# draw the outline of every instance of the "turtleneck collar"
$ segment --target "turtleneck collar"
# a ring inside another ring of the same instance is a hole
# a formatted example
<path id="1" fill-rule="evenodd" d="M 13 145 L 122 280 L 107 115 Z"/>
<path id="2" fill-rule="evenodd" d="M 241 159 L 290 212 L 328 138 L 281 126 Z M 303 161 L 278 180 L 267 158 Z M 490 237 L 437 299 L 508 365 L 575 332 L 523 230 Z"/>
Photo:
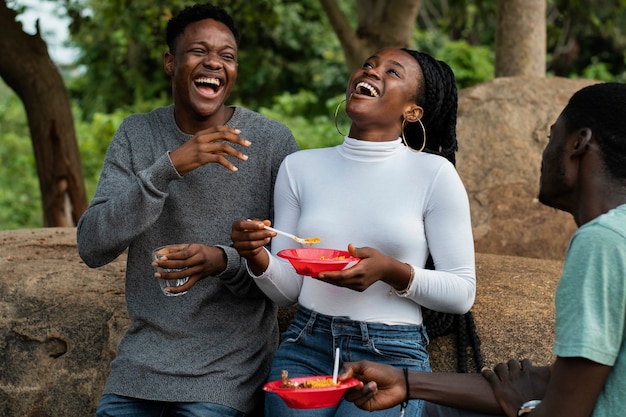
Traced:
<path id="1" fill-rule="evenodd" d="M 344 141 L 341 145 L 337 147 L 339 153 L 346 158 L 363 161 L 377 161 L 393 157 L 407 150 L 400 137 L 392 141 L 375 142 L 360 140 L 345 136 Z"/>

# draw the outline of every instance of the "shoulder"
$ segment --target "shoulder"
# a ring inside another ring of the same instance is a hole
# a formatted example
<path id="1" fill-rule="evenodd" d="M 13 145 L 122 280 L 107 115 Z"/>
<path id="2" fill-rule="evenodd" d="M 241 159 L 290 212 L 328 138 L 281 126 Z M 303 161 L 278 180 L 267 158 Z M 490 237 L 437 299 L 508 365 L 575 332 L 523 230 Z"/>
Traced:
<path id="1" fill-rule="evenodd" d="M 142 128 L 148 125 L 159 124 L 166 124 L 174 122 L 173 110 L 173 106 L 168 106 L 166 107 L 160 107 L 146 113 L 137 113 L 131 114 L 125 117 L 121 125 L 128 128 L 138 127 Z"/>
<path id="2" fill-rule="evenodd" d="M 424 164 L 435 169 L 451 169 L 456 170 L 453 164 L 449 160 L 442 156 L 434 153 L 424 151 L 422 152 L 408 152 L 414 158 L 419 158 L 419 163 Z"/>
<path id="3" fill-rule="evenodd" d="M 603 214 L 583 225 L 576 231 L 572 239 L 572 243 L 584 240 L 586 246 L 590 241 L 597 245 L 602 245 L 612 247 L 617 246 L 622 248 L 626 247 L 626 205 L 622 205 Z"/>
<path id="4" fill-rule="evenodd" d="M 323 148 L 316 148 L 300 150 L 291 154 L 286 157 L 286 163 L 292 164 L 313 163 L 317 161 L 327 161 L 330 156 L 337 153 L 335 147 L 325 147 Z"/>
<path id="5" fill-rule="evenodd" d="M 622 277 L 626 272 L 626 205 L 618 210 L 612 210 L 581 226 L 573 235 L 565 259 L 563 277 L 575 276 L 585 271 L 593 271 L 589 276 L 604 275 L 598 271 L 610 271 L 607 276 L 616 276 Z"/>
<path id="6" fill-rule="evenodd" d="M 600 226 L 607 229 L 620 236 L 625 245 L 626 243 L 626 204 L 617 207 L 598 217 L 597 222 Z"/>
<path id="7" fill-rule="evenodd" d="M 438 178 L 443 180 L 446 179 L 455 179 L 460 178 L 456 167 L 448 160 L 446 158 L 439 155 L 426 152 L 417 153 L 415 152 L 409 152 L 409 159 L 407 168 L 414 172 L 414 174 L 424 177 Z"/>

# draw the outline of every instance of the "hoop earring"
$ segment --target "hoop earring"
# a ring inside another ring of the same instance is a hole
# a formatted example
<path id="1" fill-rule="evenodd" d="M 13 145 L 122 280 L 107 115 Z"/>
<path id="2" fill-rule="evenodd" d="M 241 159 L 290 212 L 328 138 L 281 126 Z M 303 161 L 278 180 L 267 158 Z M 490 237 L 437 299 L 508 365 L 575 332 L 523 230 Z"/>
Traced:
<path id="1" fill-rule="evenodd" d="M 337 131 L 341 136 L 346 136 L 339 130 L 337 119 L 339 110 L 342 103 L 346 102 L 346 99 L 344 99 L 340 101 L 337 106 L 334 113 L 334 121 L 335 127 Z"/>
<path id="2" fill-rule="evenodd" d="M 401 137 L 406 147 L 410 149 L 412 151 L 418 153 L 423 151 L 425 147 L 426 141 L 426 133 L 425 128 L 420 118 L 416 121 L 419 122 L 423 132 L 423 141 L 422 145 L 418 151 L 414 149 L 410 146 L 409 145 L 405 137 L 404 128 L 406 123 L 406 119 L 403 119 L 401 129 Z"/>

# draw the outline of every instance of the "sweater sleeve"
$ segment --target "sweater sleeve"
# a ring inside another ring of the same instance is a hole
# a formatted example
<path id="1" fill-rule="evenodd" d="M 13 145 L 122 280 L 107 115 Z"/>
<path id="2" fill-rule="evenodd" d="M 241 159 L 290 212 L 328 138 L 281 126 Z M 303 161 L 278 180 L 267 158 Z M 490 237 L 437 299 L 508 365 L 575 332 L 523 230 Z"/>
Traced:
<path id="1" fill-rule="evenodd" d="M 79 255 L 89 267 L 99 267 L 112 261 L 120 255 L 136 237 L 152 226 L 161 213 L 168 194 L 168 186 L 171 181 L 176 181 L 182 178 L 172 164 L 169 155 L 165 152 L 149 167 L 134 173 L 132 155 L 129 135 L 127 131 L 128 122 L 125 120 L 115 134 L 106 155 L 100 179 L 92 202 L 80 219 L 77 228 L 77 242 Z"/>

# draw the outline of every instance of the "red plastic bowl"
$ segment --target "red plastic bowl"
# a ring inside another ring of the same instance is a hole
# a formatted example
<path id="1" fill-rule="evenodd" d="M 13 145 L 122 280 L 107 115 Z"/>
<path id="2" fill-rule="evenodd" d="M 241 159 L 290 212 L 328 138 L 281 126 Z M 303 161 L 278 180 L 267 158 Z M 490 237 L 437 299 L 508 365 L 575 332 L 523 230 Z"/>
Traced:
<path id="1" fill-rule="evenodd" d="M 288 260 L 294 267 L 299 274 L 304 276 L 317 277 L 319 273 L 326 271 L 340 270 L 350 263 L 360 260 L 360 258 L 352 257 L 349 252 L 342 250 L 319 248 L 293 248 L 279 251 L 277 255 Z"/>
<path id="2" fill-rule="evenodd" d="M 359 383 L 359 379 L 351 378 L 347 380 L 339 383 L 339 385 L 319 388 L 281 388 L 282 381 L 279 380 L 266 383 L 263 388 L 265 392 L 271 392 L 277 394 L 286 404 L 289 408 L 300 409 L 307 409 L 331 407 L 337 405 L 347 389 L 355 386 Z M 332 376 L 308 376 L 304 377 L 289 378 L 290 382 L 299 383 L 309 380 L 314 380 L 332 378 Z"/>

